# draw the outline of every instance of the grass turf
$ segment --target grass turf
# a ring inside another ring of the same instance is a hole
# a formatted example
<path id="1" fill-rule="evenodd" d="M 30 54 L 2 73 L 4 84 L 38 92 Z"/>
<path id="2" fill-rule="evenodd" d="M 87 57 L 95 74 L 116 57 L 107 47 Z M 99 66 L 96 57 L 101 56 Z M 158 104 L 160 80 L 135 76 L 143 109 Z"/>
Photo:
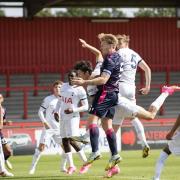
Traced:
<path id="1" fill-rule="evenodd" d="M 28 173 L 32 158 L 32 156 L 15 156 L 9 159 L 13 165 L 12 173 L 14 173 L 15 177 L 7 178 L 5 179 L 28 180 L 56 180 L 69 179 L 78 180 L 87 179 L 91 180 L 102 179 L 105 174 L 104 169 L 109 158 L 109 155 L 107 154 L 103 154 L 103 158 L 93 163 L 93 165 L 87 174 L 81 175 L 77 172 L 70 176 L 63 173 L 59 171 L 60 161 L 60 156 L 56 155 L 46 156 L 42 156 L 37 166 L 36 171 L 34 175 L 29 175 Z M 112 179 L 125 180 L 152 180 L 152 178 L 154 171 L 156 161 L 161 151 L 159 150 L 151 150 L 151 155 L 144 160 L 141 156 L 142 151 L 125 151 L 121 152 L 123 159 L 120 165 L 121 173 L 118 175 L 113 177 Z M 160 180 L 180 180 L 180 169 L 179 171 L 180 159 L 172 155 L 167 159 L 167 161 Z M 78 170 L 82 164 L 77 155 L 74 155 L 74 162 Z"/>

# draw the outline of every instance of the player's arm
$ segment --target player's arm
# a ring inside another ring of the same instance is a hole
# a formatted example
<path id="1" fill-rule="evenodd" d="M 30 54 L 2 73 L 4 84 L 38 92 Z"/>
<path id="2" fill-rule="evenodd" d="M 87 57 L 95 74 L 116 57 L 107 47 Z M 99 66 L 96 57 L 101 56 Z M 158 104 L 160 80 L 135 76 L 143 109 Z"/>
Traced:
<path id="1" fill-rule="evenodd" d="M 82 47 L 89 49 L 96 57 L 96 61 L 101 62 L 99 61 L 103 61 L 103 57 L 101 53 L 101 51 L 100 51 L 96 48 L 87 43 L 86 42 L 85 40 L 81 39 L 79 39 L 80 43 L 81 41 Z"/>
<path id="2" fill-rule="evenodd" d="M 81 104 L 81 106 L 79 107 L 73 108 L 71 113 L 73 113 L 78 112 L 78 113 L 82 112 L 87 111 L 89 107 L 87 98 L 85 99 L 80 100 Z M 67 114 L 68 114 L 68 113 L 67 112 Z"/>
<path id="3" fill-rule="evenodd" d="M 41 120 L 43 124 L 46 129 L 50 129 L 50 126 L 46 120 L 44 114 L 45 109 L 44 109 L 41 107 L 40 106 L 38 113 L 39 117 Z"/>
<path id="4" fill-rule="evenodd" d="M 55 108 L 54 117 L 57 122 L 59 122 L 60 119 L 59 114 L 61 108 L 61 104 L 62 102 L 60 98 L 59 98 Z"/>
<path id="5" fill-rule="evenodd" d="M 47 121 L 45 117 L 44 113 L 48 106 L 48 103 L 46 98 L 45 98 L 39 109 L 38 114 L 39 117 L 43 124 L 46 129 L 49 129 L 50 127 L 50 126 Z"/>
<path id="6" fill-rule="evenodd" d="M 148 94 L 150 90 L 151 78 L 151 69 L 150 68 L 144 60 L 141 60 L 140 64 L 139 62 L 139 66 L 145 73 L 145 79 L 146 81 L 145 88 L 140 89 L 140 92 L 143 94 Z"/>
<path id="7" fill-rule="evenodd" d="M 180 125 L 180 113 L 175 123 L 172 128 L 169 132 L 166 137 L 166 139 L 171 140 L 172 137 L 177 129 Z"/>
<path id="8" fill-rule="evenodd" d="M 102 85 L 107 84 L 105 83 L 109 80 L 110 76 L 108 73 L 104 72 L 103 72 L 100 77 L 97 77 L 93 79 L 87 80 L 85 80 L 81 78 L 74 78 L 72 81 L 73 84 L 76 85 L 83 85 L 81 86 L 86 85 Z"/>
<path id="9" fill-rule="evenodd" d="M 108 59 L 104 61 L 103 70 L 100 76 L 98 77 L 93 78 L 95 79 L 84 80 L 80 78 L 74 78 L 72 81 L 73 84 L 78 85 L 102 85 L 106 84 L 110 77 L 111 73 L 112 73 L 114 68 L 116 65 L 109 57 Z"/>

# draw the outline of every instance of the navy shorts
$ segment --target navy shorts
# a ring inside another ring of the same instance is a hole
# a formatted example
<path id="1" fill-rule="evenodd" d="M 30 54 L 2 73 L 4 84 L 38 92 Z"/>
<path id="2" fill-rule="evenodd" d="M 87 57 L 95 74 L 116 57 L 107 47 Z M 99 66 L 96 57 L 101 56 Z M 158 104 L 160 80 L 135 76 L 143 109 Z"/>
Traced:
<path id="1" fill-rule="evenodd" d="M 102 91 L 98 91 L 96 94 L 91 107 L 89 111 L 89 113 L 97 116 L 100 118 L 106 118 L 104 117 L 112 119 L 114 116 L 115 110 L 114 106 L 117 105 L 118 99 L 118 93 L 116 92 L 110 92 Z"/>

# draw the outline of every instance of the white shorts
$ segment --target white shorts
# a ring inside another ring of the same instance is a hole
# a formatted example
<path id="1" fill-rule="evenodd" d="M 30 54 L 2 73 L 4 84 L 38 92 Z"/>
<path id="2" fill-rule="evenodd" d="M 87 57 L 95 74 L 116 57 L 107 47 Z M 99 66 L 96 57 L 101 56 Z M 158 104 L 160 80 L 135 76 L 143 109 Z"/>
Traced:
<path id="1" fill-rule="evenodd" d="M 122 125 L 124 119 L 127 118 L 135 118 L 136 115 L 138 111 L 138 107 L 137 105 L 126 98 L 119 95 L 118 100 L 118 105 L 115 106 L 115 112 L 114 117 L 112 123 L 114 125 Z"/>
<path id="2" fill-rule="evenodd" d="M 79 127 L 80 119 L 79 117 L 67 118 L 68 119 L 61 117 L 60 126 L 60 133 L 62 138 L 67 137 L 78 136 L 80 135 L 79 131 Z"/>
<path id="3" fill-rule="evenodd" d="M 172 154 L 179 156 L 180 154 L 180 131 L 179 131 L 171 138 L 173 139 L 169 141 L 168 144 L 170 150 Z"/>
<path id="4" fill-rule="evenodd" d="M 58 129 L 43 129 L 41 135 L 39 143 L 47 145 L 47 144 L 52 137 L 53 139 L 57 144 L 61 144 L 61 140 L 60 133 Z"/>
<path id="5" fill-rule="evenodd" d="M 119 94 L 124 97 L 125 97 L 131 101 L 135 103 L 136 103 L 135 95 L 136 91 L 136 87 L 137 86 L 133 85 L 123 82 L 119 82 Z"/>

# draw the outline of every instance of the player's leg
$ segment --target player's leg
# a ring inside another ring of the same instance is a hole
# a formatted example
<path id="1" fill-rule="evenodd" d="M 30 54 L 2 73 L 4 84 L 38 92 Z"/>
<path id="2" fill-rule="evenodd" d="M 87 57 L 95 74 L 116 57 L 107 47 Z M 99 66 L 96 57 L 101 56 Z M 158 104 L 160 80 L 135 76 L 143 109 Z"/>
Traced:
<path id="1" fill-rule="evenodd" d="M 54 130 L 54 132 L 52 136 L 52 137 L 56 143 L 60 145 L 61 146 L 60 153 L 61 156 L 60 169 L 61 172 L 67 172 L 66 166 L 67 162 L 66 153 L 65 155 L 64 148 L 62 143 L 62 139 L 59 133 L 59 130 Z"/>
<path id="2" fill-rule="evenodd" d="M 135 99 L 136 88 L 134 84 L 128 84 L 125 82 L 120 82 L 119 85 L 119 94 L 124 97 L 128 99 L 133 103 L 136 104 L 136 97 Z M 147 143 L 144 131 L 144 128 L 142 124 L 138 118 L 133 118 L 131 122 L 133 126 L 134 127 L 137 134 L 137 136 L 141 142 L 142 144 L 143 150 L 145 147 L 149 147 Z"/>
<path id="3" fill-rule="evenodd" d="M 90 114 L 88 118 L 89 127 L 90 141 L 91 146 L 92 150 L 92 152 L 89 156 L 86 163 L 84 164 L 90 164 L 94 162 L 94 161 L 99 159 L 100 157 L 101 159 L 101 155 L 99 151 L 99 128 L 97 123 L 98 121 L 98 117 L 92 114 Z"/>
<path id="4" fill-rule="evenodd" d="M 71 150 L 70 142 L 70 138 L 68 138 L 64 137 L 63 139 L 62 137 L 62 142 L 66 157 L 67 161 L 69 165 L 69 167 L 67 173 L 70 174 L 74 173 L 76 170 L 76 168 L 74 164 Z"/>
<path id="5" fill-rule="evenodd" d="M 67 162 L 67 160 L 66 155 L 63 151 L 61 155 L 60 169 L 61 172 L 67 172 L 66 166 Z"/>
<path id="6" fill-rule="evenodd" d="M 170 149 L 169 151 L 169 146 L 166 146 L 161 153 L 157 161 L 155 168 L 155 172 L 154 179 L 152 180 L 160 180 L 161 173 L 164 167 L 166 159 L 168 158 L 171 153 Z"/>
<path id="7" fill-rule="evenodd" d="M 159 97 L 156 99 L 155 100 L 150 106 L 149 110 L 147 111 L 143 108 L 139 106 L 138 107 L 138 111 L 136 117 L 141 118 L 143 118 L 147 120 L 151 120 L 154 119 L 158 111 L 168 96 L 173 94 L 173 93 L 176 89 L 177 86 L 172 86 L 170 87 L 163 87 L 163 90 Z"/>
<path id="8" fill-rule="evenodd" d="M 149 146 L 146 140 L 145 131 L 144 133 L 144 128 L 141 122 L 138 118 L 133 118 L 131 121 L 131 122 L 135 129 L 138 137 L 141 142 L 143 150 L 142 155 L 143 158 L 146 158 L 149 154 L 150 147 Z"/>
<path id="9" fill-rule="evenodd" d="M 4 155 L 5 163 L 8 169 L 13 169 L 12 165 L 8 160 L 9 157 L 12 156 L 13 152 L 11 148 L 8 143 L 4 143 L 2 144 L 3 148 Z"/>
<path id="10" fill-rule="evenodd" d="M 46 130 L 43 130 L 41 134 L 40 140 L 40 144 L 39 144 L 38 148 L 35 149 L 35 152 L 33 156 L 32 163 L 30 169 L 29 174 L 34 174 L 36 169 L 37 164 L 41 156 L 41 153 L 44 151 L 46 142 L 47 140 L 47 134 Z"/>
<path id="11" fill-rule="evenodd" d="M 0 176 L 6 177 L 7 176 L 12 176 L 10 177 L 14 176 L 14 175 L 6 170 L 4 162 L 4 155 L 2 145 L 0 142 Z"/>
<path id="12" fill-rule="evenodd" d="M 109 146 L 111 153 L 111 157 L 109 161 L 107 166 L 106 166 L 105 170 L 109 170 L 110 169 L 120 162 L 122 158 L 120 156 L 118 153 L 117 146 L 116 138 L 116 134 L 112 126 L 112 119 L 107 118 L 103 118 L 102 121 L 102 126 L 106 134 L 106 136 Z M 111 110 L 113 110 L 112 108 Z"/>
<path id="13" fill-rule="evenodd" d="M 79 145 L 75 140 L 71 139 L 70 138 L 70 143 L 71 145 L 76 151 L 81 159 L 84 163 L 84 164 L 80 169 L 79 173 L 82 174 L 86 173 L 89 169 L 91 166 L 91 164 L 86 164 L 87 160 L 86 156 L 83 149 L 80 147 L 80 143 Z"/>
<path id="14" fill-rule="evenodd" d="M 83 150 L 80 146 L 81 145 L 77 143 L 77 142 L 70 138 L 70 143 L 71 145 L 75 150 L 76 151 L 83 162 L 86 162 L 87 160 L 86 156 Z"/>

